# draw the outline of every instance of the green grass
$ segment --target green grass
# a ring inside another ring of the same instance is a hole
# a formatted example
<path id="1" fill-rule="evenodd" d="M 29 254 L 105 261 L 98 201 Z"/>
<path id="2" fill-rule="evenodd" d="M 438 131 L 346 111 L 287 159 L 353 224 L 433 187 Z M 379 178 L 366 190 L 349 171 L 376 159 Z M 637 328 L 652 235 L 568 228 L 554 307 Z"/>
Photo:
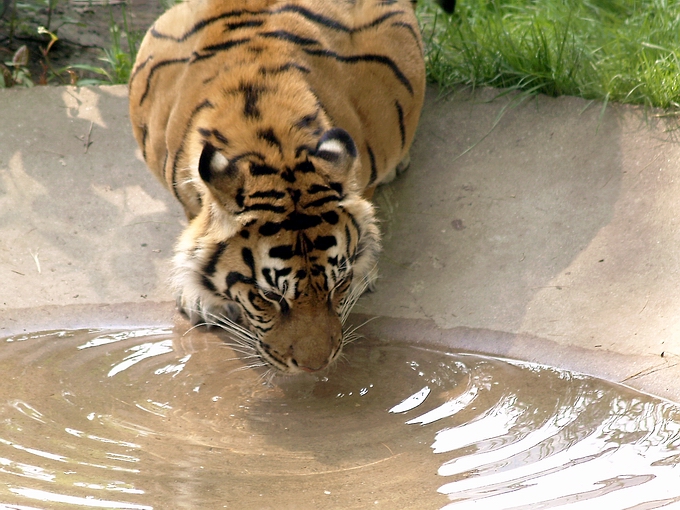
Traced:
<path id="1" fill-rule="evenodd" d="M 428 78 L 444 87 L 463 86 L 473 87 L 487 86 L 553 95 L 566 95 L 675 109 L 680 107 L 680 0 L 464 0 L 459 3 L 453 16 L 444 15 L 430 4 L 420 6 L 419 13 L 426 43 Z"/>

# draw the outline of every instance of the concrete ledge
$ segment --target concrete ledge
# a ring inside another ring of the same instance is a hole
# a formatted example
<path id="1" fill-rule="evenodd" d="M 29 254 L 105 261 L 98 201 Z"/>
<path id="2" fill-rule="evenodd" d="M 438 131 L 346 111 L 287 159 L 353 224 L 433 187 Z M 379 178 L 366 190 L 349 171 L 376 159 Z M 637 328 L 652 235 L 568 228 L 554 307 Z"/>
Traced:
<path id="1" fill-rule="evenodd" d="M 680 149 L 664 120 L 640 109 L 610 104 L 602 114 L 601 106 L 578 99 L 537 97 L 518 104 L 518 95 L 494 99 L 495 90 L 438 99 L 436 90 L 430 88 L 409 171 L 376 195 L 385 238 L 378 291 L 361 299 L 356 312 L 384 317 L 364 327 L 367 337 L 427 343 L 529 360 L 586 372 L 680 401 L 680 384 L 676 384 L 680 349 L 680 232 Z M 53 328 L 178 324 L 166 281 L 172 246 L 185 221 L 179 207 L 146 170 L 130 132 L 125 87 L 77 88 L 70 87 L 0 90 L 0 277 L 0 336 Z"/>

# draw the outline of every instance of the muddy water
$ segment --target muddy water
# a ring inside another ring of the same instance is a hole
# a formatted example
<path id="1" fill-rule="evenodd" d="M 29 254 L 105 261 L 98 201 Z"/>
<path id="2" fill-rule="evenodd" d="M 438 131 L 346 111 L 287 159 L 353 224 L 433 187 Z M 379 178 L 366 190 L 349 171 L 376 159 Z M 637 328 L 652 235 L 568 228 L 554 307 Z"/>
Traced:
<path id="1" fill-rule="evenodd" d="M 646 509 L 679 506 L 680 407 L 599 380 L 546 367 L 463 354 L 451 354 L 407 346 L 360 341 L 347 348 L 347 358 L 323 377 L 276 378 L 267 386 L 257 370 L 238 370 L 245 365 L 216 335 L 199 330 L 182 335 L 167 328 L 123 331 L 56 331 L 3 339 L 0 344 L 0 509 L 110 508 L 114 509 L 407 508 L 567 508 Z"/>

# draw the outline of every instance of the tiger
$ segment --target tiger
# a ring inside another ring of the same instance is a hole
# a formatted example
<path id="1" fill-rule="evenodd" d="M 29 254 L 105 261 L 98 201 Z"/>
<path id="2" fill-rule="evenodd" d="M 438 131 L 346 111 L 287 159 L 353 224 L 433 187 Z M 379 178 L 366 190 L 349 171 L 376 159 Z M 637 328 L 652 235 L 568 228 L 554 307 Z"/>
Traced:
<path id="1" fill-rule="evenodd" d="M 228 322 L 264 365 L 284 374 L 315 373 L 328 367 L 339 357 L 347 336 L 342 329 L 349 310 L 364 290 L 373 286 L 382 239 L 371 199 L 376 186 L 390 181 L 406 165 L 423 104 L 426 82 L 423 42 L 410 0 L 190 0 L 172 7 L 149 28 L 141 43 L 129 82 L 129 111 L 133 132 L 148 168 L 183 206 L 188 222 L 174 249 L 172 283 L 179 308 L 194 324 Z"/>

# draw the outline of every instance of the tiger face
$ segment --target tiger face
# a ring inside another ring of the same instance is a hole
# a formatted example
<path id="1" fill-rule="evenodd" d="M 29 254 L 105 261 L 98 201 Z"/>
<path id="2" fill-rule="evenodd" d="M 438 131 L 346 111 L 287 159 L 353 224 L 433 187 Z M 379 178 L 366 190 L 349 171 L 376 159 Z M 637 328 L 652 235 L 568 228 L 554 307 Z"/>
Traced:
<path id="1" fill-rule="evenodd" d="M 359 195 L 352 177 L 357 161 L 357 151 L 351 136 L 341 128 L 331 128 L 322 135 L 315 146 L 307 146 L 285 165 L 282 157 L 268 157 L 264 151 L 241 154 L 232 158 L 206 140 L 198 164 L 198 173 L 205 186 L 202 209 L 181 238 L 174 261 L 176 269 L 174 280 L 182 308 L 195 321 L 218 322 L 226 318 L 244 322 L 252 334 L 252 344 L 267 363 L 287 373 L 320 371 L 337 358 L 343 343 L 343 312 L 370 282 L 380 243 L 372 206 Z"/>

